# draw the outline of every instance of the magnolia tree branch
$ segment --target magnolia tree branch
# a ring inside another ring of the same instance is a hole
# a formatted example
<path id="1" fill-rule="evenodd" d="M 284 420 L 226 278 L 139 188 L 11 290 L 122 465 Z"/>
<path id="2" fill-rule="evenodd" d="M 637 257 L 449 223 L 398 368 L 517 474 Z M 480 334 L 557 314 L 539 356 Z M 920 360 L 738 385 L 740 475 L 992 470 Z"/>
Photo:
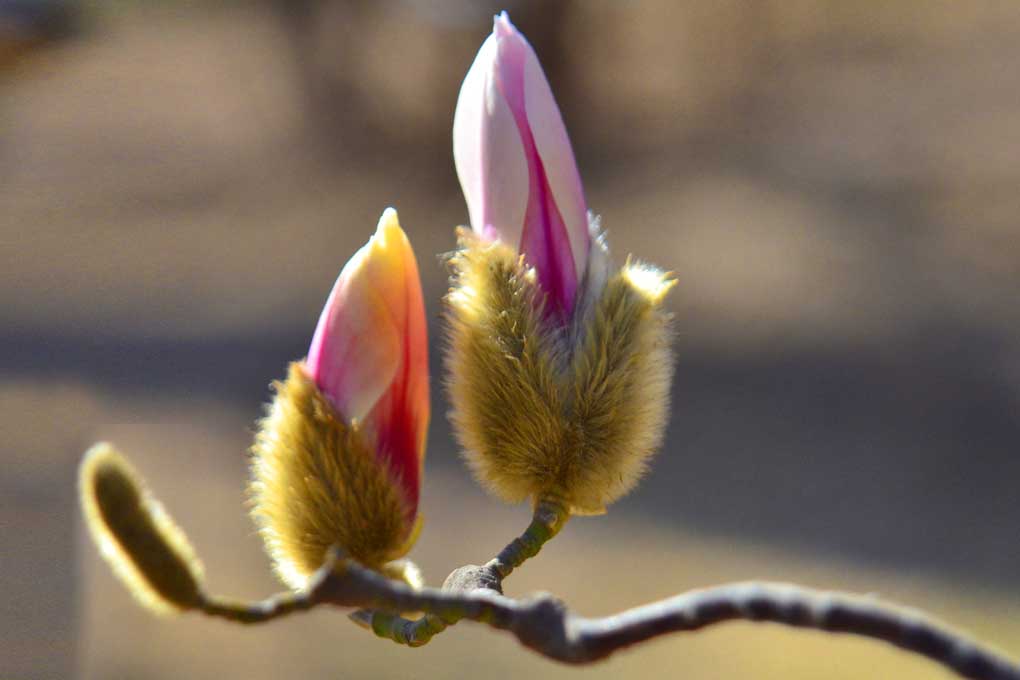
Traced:
<path id="1" fill-rule="evenodd" d="M 604 618 L 585 618 L 570 612 L 562 602 L 548 594 L 517 601 L 501 594 L 501 579 L 531 555 L 563 525 L 564 517 L 551 523 L 538 511 L 530 529 L 487 565 L 462 567 L 451 574 L 443 589 L 411 587 L 402 582 L 389 579 L 333 551 L 306 591 L 276 596 L 261 602 L 241 603 L 207 598 L 200 607 L 206 614 L 242 623 L 259 623 L 321 604 L 361 609 L 352 617 L 384 638 L 418 647 L 449 625 L 467 619 L 512 633 L 523 645 L 551 659 L 571 664 L 596 662 L 618 650 L 668 633 L 695 631 L 727 621 L 769 622 L 826 632 L 851 634 L 880 640 L 929 659 L 971 680 L 1020 680 L 1020 665 L 921 612 L 868 598 L 786 584 L 759 582 L 738 583 L 693 591 Z M 424 617 L 410 621 L 397 612 L 424 611 Z"/>
<path id="2" fill-rule="evenodd" d="M 973 641 L 957 631 L 916 611 L 871 599 L 784 584 L 757 582 L 740 583 L 699 590 L 602 618 L 585 618 L 572 613 L 558 599 L 544 594 L 520 602 L 491 591 L 452 592 L 426 588 L 419 591 L 386 579 L 353 563 L 347 567 L 346 578 L 328 579 L 323 585 L 323 601 L 344 605 L 350 599 L 368 598 L 374 606 L 395 611 L 424 610 L 450 622 L 461 619 L 475 620 L 514 634 L 522 644 L 547 657 L 570 664 L 583 664 L 601 660 L 619 649 L 672 632 L 694 631 L 728 621 L 739 620 L 776 623 L 828 632 L 847 633 L 877 639 L 931 659 L 964 677 L 976 680 L 1020 680 L 1020 666 Z"/>
<path id="3" fill-rule="evenodd" d="M 457 569 L 449 575 L 443 585 L 443 591 L 460 591 L 491 590 L 502 595 L 502 581 L 525 561 L 538 554 L 544 544 L 557 534 L 569 518 L 569 513 L 563 505 L 552 501 L 544 501 L 537 504 L 532 521 L 524 533 L 509 544 L 494 558 L 484 565 L 466 565 Z M 410 620 L 385 610 L 362 610 L 353 612 L 350 617 L 356 624 L 374 631 L 378 636 L 414 647 L 422 646 L 462 617 L 443 618 L 429 611 L 419 619 Z"/>

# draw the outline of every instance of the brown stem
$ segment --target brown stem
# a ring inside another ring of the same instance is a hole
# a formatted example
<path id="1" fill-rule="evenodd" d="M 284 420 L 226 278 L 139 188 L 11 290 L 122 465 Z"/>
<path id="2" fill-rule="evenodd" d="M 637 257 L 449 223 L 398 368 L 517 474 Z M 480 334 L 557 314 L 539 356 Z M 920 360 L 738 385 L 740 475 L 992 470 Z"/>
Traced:
<path id="1" fill-rule="evenodd" d="M 584 664 L 600 660 L 618 650 L 672 632 L 690 632 L 728 621 L 768 622 L 833 633 L 851 634 L 880 640 L 925 657 L 971 680 L 1020 680 L 1020 665 L 920 612 L 872 599 L 785 584 L 752 582 L 731 584 L 691 592 L 604 618 L 584 618 L 570 612 L 562 603 L 549 595 L 519 602 L 488 591 L 456 592 L 433 590 L 413 591 L 399 583 L 395 585 L 409 592 L 393 593 L 386 581 L 360 567 L 351 570 L 350 576 L 368 586 L 377 607 L 393 606 L 392 595 L 402 609 L 416 608 L 443 617 L 467 618 L 513 633 L 521 643 L 544 656 L 570 664 Z"/>
<path id="2" fill-rule="evenodd" d="M 267 621 L 295 610 L 320 604 L 372 608 L 383 612 L 426 611 L 434 620 L 448 624 L 464 618 L 511 632 L 523 645 L 548 658 L 571 664 L 587 664 L 606 658 L 615 651 L 670 633 L 695 631 L 728 621 L 768 622 L 832 633 L 850 634 L 879 640 L 925 657 L 971 680 L 1020 680 L 1020 665 L 994 650 L 919 612 L 870 598 L 816 590 L 788 584 L 757 582 L 735 583 L 690 592 L 603 618 L 584 618 L 569 611 L 562 602 L 548 595 L 517 601 L 490 589 L 463 590 L 415 589 L 350 561 L 336 563 L 334 558 L 322 568 L 305 596 L 278 596 L 260 604 L 208 606 L 206 613 L 248 623 Z M 398 628 L 414 622 L 386 613 L 373 626 Z"/>

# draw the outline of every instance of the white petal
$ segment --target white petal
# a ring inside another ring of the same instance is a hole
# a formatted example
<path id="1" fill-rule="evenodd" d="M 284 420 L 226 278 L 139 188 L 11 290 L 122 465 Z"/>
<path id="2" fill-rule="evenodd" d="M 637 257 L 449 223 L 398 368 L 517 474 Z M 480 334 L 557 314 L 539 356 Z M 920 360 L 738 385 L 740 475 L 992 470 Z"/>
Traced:
<path id="1" fill-rule="evenodd" d="M 464 80 L 459 94 L 454 116 L 453 131 L 453 150 L 456 169 L 467 204 L 470 222 L 476 229 L 481 230 L 484 177 L 482 155 L 482 132 L 484 125 L 485 89 L 496 48 L 495 38 L 491 35 L 482 45 Z"/>
<path id="2" fill-rule="evenodd" d="M 519 128 L 508 103 L 497 85 L 496 77 L 490 77 L 486 85 L 486 103 L 487 107 L 482 137 L 483 158 L 485 183 L 485 198 L 482 218 L 484 224 L 494 226 L 502 241 L 515 248 L 519 247 L 528 203 L 530 187 L 528 164 Z"/>

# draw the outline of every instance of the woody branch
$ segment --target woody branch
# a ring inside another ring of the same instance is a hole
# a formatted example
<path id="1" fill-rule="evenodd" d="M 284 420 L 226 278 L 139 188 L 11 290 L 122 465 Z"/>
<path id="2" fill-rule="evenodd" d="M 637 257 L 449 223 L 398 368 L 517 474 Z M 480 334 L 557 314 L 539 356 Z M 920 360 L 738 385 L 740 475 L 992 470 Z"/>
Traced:
<path id="1" fill-rule="evenodd" d="M 501 560 L 508 551 L 483 566 L 468 565 L 453 571 L 442 589 L 430 588 L 415 589 L 364 567 L 334 551 L 307 591 L 246 605 L 210 600 L 201 608 L 208 614 L 244 623 L 257 623 L 321 604 L 360 608 L 351 618 L 381 636 L 409 646 L 420 646 L 453 623 L 466 619 L 510 632 L 525 646 L 546 657 L 568 664 L 587 664 L 606 658 L 618 650 L 670 633 L 692 632 L 729 621 L 767 622 L 831 633 L 849 634 L 879 640 L 931 660 L 965 678 L 976 680 L 1020 680 L 1020 665 L 920 611 L 847 593 L 817 590 L 790 584 L 763 582 L 742 582 L 695 590 L 603 618 L 586 618 L 573 613 L 558 598 L 545 594 L 518 601 L 501 593 Z M 524 541 L 537 524 L 548 526 L 547 519 L 536 512 L 536 520 L 519 541 Z M 422 619 L 405 619 L 397 612 L 424 611 Z"/>

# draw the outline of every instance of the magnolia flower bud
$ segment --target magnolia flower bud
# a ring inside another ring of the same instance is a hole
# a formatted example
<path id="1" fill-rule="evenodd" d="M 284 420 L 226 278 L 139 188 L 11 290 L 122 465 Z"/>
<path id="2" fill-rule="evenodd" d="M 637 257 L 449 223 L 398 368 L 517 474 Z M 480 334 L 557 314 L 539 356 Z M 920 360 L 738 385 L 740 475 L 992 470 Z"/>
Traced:
<path id="1" fill-rule="evenodd" d="M 141 479 L 124 458 L 108 443 L 100 443 L 93 446 L 84 456 L 79 473 L 79 492 L 84 516 L 91 535 L 102 555 L 136 598 L 146 607 L 158 613 L 171 613 L 195 608 L 201 601 L 202 567 L 192 547 L 184 534 L 147 490 Z"/>
<path id="2" fill-rule="evenodd" d="M 562 117 L 534 50 L 503 13 L 495 18 L 493 32 L 483 44 L 462 85 L 454 117 L 453 142 L 455 162 L 474 231 L 490 239 L 498 239 L 521 252 L 535 270 L 546 297 L 547 310 L 567 319 L 574 309 L 577 292 L 586 272 L 590 243 L 587 209 L 580 177 Z"/>
<path id="3" fill-rule="evenodd" d="M 669 318 L 662 301 L 674 282 L 669 275 L 651 266 L 629 262 L 613 274 L 596 218 L 588 221 L 579 177 L 560 114 L 532 49 L 503 14 L 496 18 L 494 33 L 486 40 L 464 81 L 454 121 L 454 153 L 474 232 L 459 231 L 459 249 L 451 259 L 452 279 L 447 305 L 450 334 L 447 357 L 453 422 L 468 462 L 481 483 L 510 503 L 530 499 L 560 504 L 574 514 L 597 514 L 635 485 L 661 440 L 666 418 L 672 369 Z"/>
<path id="4" fill-rule="evenodd" d="M 291 587 L 300 588 L 321 564 L 328 548 L 335 544 L 366 565 L 378 568 L 408 552 L 416 536 L 419 521 L 417 513 L 429 412 L 427 345 L 423 300 L 415 257 L 393 209 L 385 210 L 374 236 L 344 266 L 322 312 L 306 361 L 292 363 L 287 380 L 275 385 L 277 394 L 260 428 L 253 450 L 252 510 L 278 574 Z"/>

